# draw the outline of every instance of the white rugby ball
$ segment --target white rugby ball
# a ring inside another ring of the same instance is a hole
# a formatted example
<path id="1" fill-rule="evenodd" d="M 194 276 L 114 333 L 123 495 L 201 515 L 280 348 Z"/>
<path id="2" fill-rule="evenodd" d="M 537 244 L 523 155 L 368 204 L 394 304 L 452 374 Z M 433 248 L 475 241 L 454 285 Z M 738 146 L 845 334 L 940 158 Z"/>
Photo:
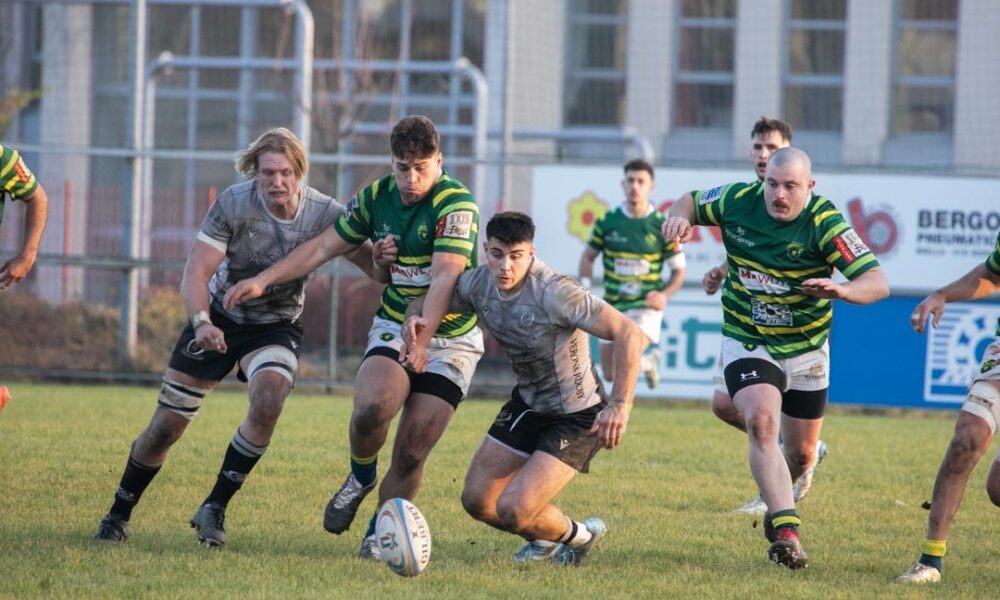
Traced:
<path id="1" fill-rule="evenodd" d="M 379 510 L 376 522 L 376 535 L 382 560 L 387 564 L 392 571 L 402 576 L 416 576 L 423 572 L 429 561 L 431 553 L 431 534 L 425 518 L 419 509 L 409 501 L 401 498 L 394 498 L 385 502 Z"/>

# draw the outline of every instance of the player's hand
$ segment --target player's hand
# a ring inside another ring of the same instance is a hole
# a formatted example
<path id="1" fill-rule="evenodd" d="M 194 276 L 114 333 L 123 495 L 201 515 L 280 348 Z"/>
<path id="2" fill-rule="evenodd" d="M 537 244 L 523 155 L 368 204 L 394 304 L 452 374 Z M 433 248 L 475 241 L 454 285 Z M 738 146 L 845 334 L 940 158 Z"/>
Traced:
<path id="1" fill-rule="evenodd" d="M 944 311 L 945 303 L 945 299 L 937 293 L 933 293 L 925 298 L 914 310 L 910 317 L 910 323 L 915 332 L 921 334 L 925 331 L 927 322 L 928 316 L 932 316 L 931 325 L 935 328 L 937 328 Z"/>
<path id="2" fill-rule="evenodd" d="M 227 346 L 224 335 L 221 329 L 210 323 L 204 323 L 195 332 L 195 341 L 202 349 L 223 354 L 227 353 Z"/>
<path id="3" fill-rule="evenodd" d="M 401 328 L 402 344 L 399 355 L 399 362 L 405 368 L 415 373 L 422 373 L 426 371 L 427 361 L 426 348 L 419 342 L 418 337 L 426 328 L 426 321 L 418 315 L 411 315 L 404 322 Z"/>
<path id="4" fill-rule="evenodd" d="M 828 278 L 813 278 L 801 282 L 801 290 L 803 294 L 814 297 L 829 299 L 845 299 L 849 296 L 849 291 L 847 287 Z"/>
<path id="5" fill-rule="evenodd" d="M 702 280 L 703 289 L 707 295 L 713 295 L 718 291 L 726 277 L 727 273 L 717 265 L 705 273 Z"/>
<path id="6" fill-rule="evenodd" d="M 226 309 L 230 310 L 239 305 L 263 295 L 266 288 L 258 277 L 242 280 L 238 282 L 227 290 L 223 300 L 223 304 Z"/>
<path id="7" fill-rule="evenodd" d="M 26 253 L 23 252 L 5 262 L 0 267 L 0 289 L 6 288 L 13 284 L 20 282 L 28 273 L 31 269 L 36 259 L 36 252 Z"/>
<path id="8" fill-rule="evenodd" d="M 597 433 L 599 441 L 606 449 L 614 449 L 620 445 L 628 423 L 631 407 L 622 402 L 613 402 L 599 412 L 591 429 L 591 433 Z"/>
<path id="9" fill-rule="evenodd" d="M 675 240 L 680 243 L 686 243 L 691 239 L 693 232 L 693 228 L 690 221 L 682 217 L 669 217 L 664 223 L 661 229 L 664 240 Z"/>
<path id="10" fill-rule="evenodd" d="M 389 269 L 396 261 L 398 257 L 398 248 L 395 241 L 395 236 L 389 235 L 375 242 L 373 246 L 373 261 L 376 266 L 385 269 Z"/>
<path id="11" fill-rule="evenodd" d="M 667 295 L 661 291 L 651 291 L 646 295 L 645 300 L 646 307 L 654 310 L 663 311 L 667 303 Z"/>

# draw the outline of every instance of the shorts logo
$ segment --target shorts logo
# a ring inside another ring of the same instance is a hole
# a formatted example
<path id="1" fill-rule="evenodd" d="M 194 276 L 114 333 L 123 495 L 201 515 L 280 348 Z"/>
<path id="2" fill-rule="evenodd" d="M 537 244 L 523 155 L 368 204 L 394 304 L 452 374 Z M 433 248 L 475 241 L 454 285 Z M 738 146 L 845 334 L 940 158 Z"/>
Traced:
<path id="1" fill-rule="evenodd" d="M 798 259 L 801 255 L 804 250 L 804 246 L 797 242 L 792 242 L 788 244 L 786 251 L 789 258 L 793 260 Z"/>
<path id="2" fill-rule="evenodd" d="M 385 342 L 389 342 L 395 338 L 395 335 L 391 333 L 386 332 L 379 335 L 379 339 Z"/>
<path id="3" fill-rule="evenodd" d="M 869 249 L 854 230 L 849 230 L 834 238 L 833 243 L 847 264 L 852 263 L 865 254 L 871 253 Z"/>
<path id="4" fill-rule="evenodd" d="M 826 375 L 826 371 L 824 363 L 819 362 L 814 364 L 810 367 L 809 372 L 804 376 L 808 379 L 813 379 L 818 380 L 823 379 Z"/>
<path id="5" fill-rule="evenodd" d="M 756 344 L 743 343 L 743 348 L 749 352 L 753 352 L 757 348 Z M 720 365 L 721 363 L 721 355 L 720 357 Z"/>
<path id="6" fill-rule="evenodd" d="M 984 361 L 981 366 L 980 371 L 984 374 L 996 367 L 998 363 L 998 361 L 994 359 L 989 359 Z"/>
<path id="7" fill-rule="evenodd" d="M 570 442 L 564 438 L 560 438 L 559 449 L 563 450 L 570 445 Z"/>
<path id="8" fill-rule="evenodd" d="M 494 421 L 494 425 L 498 427 L 504 427 L 510 422 L 512 418 L 512 414 L 506 410 L 502 410 L 497 416 Z"/>
<path id="9" fill-rule="evenodd" d="M 463 371 L 466 369 L 466 364 L 464 359 L 460 357 L 456 356 L 450 358 L 450 363 L 458 369 L 458 370 Z"/>
<path id="10" fill-rule="evenodd" d="M 183 349 L 182 352 L 185 356 L 194 360 L 204 360 L 205 350 L 197 344 L 196 340 L 191 339 Z"/>
<path id="11" fill-rule="evenodd" d="M 759 376 L 756 370 L 745 373 L 740 372 L 740 382 L 744 382 L 752 380 L 759 379 Z"/>

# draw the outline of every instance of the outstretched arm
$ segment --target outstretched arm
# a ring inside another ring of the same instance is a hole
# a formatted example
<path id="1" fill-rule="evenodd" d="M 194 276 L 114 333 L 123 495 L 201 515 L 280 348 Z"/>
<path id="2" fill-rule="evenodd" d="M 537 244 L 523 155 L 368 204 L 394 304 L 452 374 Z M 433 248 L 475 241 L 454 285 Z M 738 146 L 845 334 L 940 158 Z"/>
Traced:
<path id="1" fill-rule="evenodd" d="M 695 210 L 693 197 L 690 193 L 686 193 L 671 206 L 666 219 L 662 227 L 662 234 L 665 240 L 675 240 L 681 243 L 684 243 L 690 240 L 693 230 L 693 226 L 695 222 Z"/>
<path id="2" fill-rule="evenodd" d="M 951 302 L 973 300 L 990 295 L 1000 290 L 1000 276 L 989 271 L 984 263 L 980 263 L 966 274 L 926 297 L 915 309 L 910 319 L 912 328 L 918 333 L 923 333 L 926 327 L 928 316 L 932 316 L 931 323 L 933 327 L 937 327 L 944 311 L 944 304 Z"/>
<path id="3" fill-rule="evenodd" d="M 802 292 L 807 295 L 820 298 L 839 299 L 854 304 L 870 304 L 885 298 L 889 295 L 889 288 L 883 272 L 879 266 L 865 272 L 848 282 L 842 284 L 828 278 L 814 278 L 803 281 L 801 285 Z"/>
<path id="4" fill-rule="evenodd" d="M 356 248 L 356 244 L 349 243 L 338 234 L 334 227 L 330 226 L 317 236 L 300 245 L 282 259 L 252 278 L 240 281 L 231 287 L 227 292 L 224 299 L 224 306 L 228 309 L 252 299 L 260 297 L 269 286 L 290 281 L 304 277 L 332 258 L 345 254 Z"/>
<path id="5" fill-rule="evenodd" d="M 5 288 L 22 280 L 30 271 L 36 260 L 42 234 L 46 225 L 48 203 L 47 194 L 39 183 L 36 190 L 24 200 L 27 204 L 25 216 L 25 225 L 24 240 L 19 254 L 4 262 L 0 269 L 0 288 Z"/>

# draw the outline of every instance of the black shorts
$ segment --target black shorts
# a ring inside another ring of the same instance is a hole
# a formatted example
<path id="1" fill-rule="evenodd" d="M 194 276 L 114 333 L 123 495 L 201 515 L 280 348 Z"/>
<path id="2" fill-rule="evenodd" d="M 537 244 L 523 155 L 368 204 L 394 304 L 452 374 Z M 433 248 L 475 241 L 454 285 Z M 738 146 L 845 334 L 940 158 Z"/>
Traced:
<path id="1" fill-rule="evenodd" d="M 597 434 L 589 432 L 597 415 L 607 404 L 603 401 L 597 405 L 571 414 L 541 414 L 534 411 L 522 400 L 515 387 L 511 399 L 501 409 L 487 433 L 489 437 L 518 453 L 528 457 L 537 450 L 551 455 L 580 472 L 589 472 L 590 461 L 601 447 Z"/>
<path id="2" fill-rule="evenodd" d="M 226 377 L 244 356 L 264 347 L 271 346 L 281 346 L 289 349 L 298 357 L 300 353 L 303 330 L 299 322 L 284 321 L 266 324 L 238 324 L 212 309 L 210 316 L 213 324 L 224 333 L 227 350 L 225 354 L 200 348 L 195 342 L 195 334 L 190 324 L 184 328 L 174 348 L 169 364 L 170 368 L 200 379 L 219 381 Z M 246 382 L 246 377 L 241 368 L 237 374 L 240 381 Z"/>

